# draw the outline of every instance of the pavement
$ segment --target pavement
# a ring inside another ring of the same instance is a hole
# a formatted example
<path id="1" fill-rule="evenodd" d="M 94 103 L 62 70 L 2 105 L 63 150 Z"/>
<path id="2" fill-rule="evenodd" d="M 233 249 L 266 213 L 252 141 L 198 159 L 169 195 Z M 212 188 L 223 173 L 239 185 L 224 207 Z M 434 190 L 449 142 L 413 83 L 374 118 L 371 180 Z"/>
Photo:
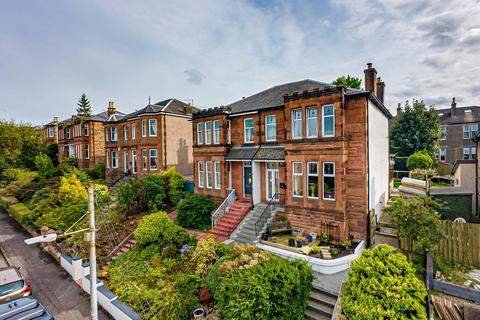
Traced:
<path id="1" fill-rule="evenodd" d="M 14 220 L 2 209 L 0 209 L 0 266 L 8 264 L 17 267 L 21 267 L 20 271 L 32 288 L 33 296 L 39 300 L 53 315 L 56 320 L 79 320 L 90 319 L 90 305 L 89 296 L 74 282 L 66 271 L 58 265 L 55 259 L 35 245 L 30 247 L 24 243 L 24 239 L 32 237 L 24 231 L 18 223 Z M 103 310 L 99 308 L 98 319 L 111 319 Z"/>

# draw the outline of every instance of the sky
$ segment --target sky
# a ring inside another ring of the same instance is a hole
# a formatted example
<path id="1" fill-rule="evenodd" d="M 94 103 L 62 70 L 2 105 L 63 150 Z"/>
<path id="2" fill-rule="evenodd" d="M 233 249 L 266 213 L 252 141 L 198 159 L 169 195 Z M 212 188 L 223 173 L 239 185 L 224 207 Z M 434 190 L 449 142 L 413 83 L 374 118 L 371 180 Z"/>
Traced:
<path id="1" fill-rule="evenodd" d="M 449 107 L 452 97 L 456 97 L 458 106 L 480 105 L 480 18 L 480 0 L 435 1 L 431 0 L 279 1 L 218 0 L 126 1 L 0 0 L 0 118 L 37 124 L 46 124 L 55 116 L 65 119 L 71 116 L 82 93 L 86 93 L 96 113 L 106 110 L 109 101 L 114 101 L 118 110 L 128 113 L 144 107 L 150 96 L 152 102 L 174 97 L 202 108 L 226 105 L 275 85 L 306 79 L 330 82 L 339 76 L 348 74 L 363 79 L 366 63 L 372 62 L 385 83 L 385 105 L 394 113 L 397 103 L 418 98 L 439 108 Z"/>

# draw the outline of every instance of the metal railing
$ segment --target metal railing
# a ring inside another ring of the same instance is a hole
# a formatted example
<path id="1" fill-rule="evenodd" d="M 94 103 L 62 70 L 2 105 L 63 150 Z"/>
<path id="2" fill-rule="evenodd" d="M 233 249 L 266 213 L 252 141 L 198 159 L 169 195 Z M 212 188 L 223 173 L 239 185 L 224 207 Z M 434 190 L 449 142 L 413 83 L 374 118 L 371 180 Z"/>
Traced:
<path id="1" fill-rule="evenodd" d="M 212 224 L 212 228 L 221 220 L 227 211 L 228 209 L 237 198 L 234 189 L 231 189 L 228 194 L 224 201 L 222 203 L 217 209 L 211 216 Z"/>
<path id="2" fill-rule="evenodd" d="M 272 216 L 273 211 L 274 213 L 279 208 L 284 208 L 285 204 L 285 195 L 282 195 L 277 193 L 272 196 L 272 197 L 263 211 L 258 220 L 255 224 L 255 233 L 257 237 L 258 237 L 260 233 L 263 229 L 267 222 Z"/>
<path id="3" fill-rule="evenodd" d="M 130 240 L 134 239 L 134 234 L 133 232 L 127 236 L 124 240 L 107 255 L 103 261 L 104 264 L 108 263 L 115 255 L 118 252 L 124 247 L 131 249 L 133 248 L 133 244 L 130 243 Z"/>

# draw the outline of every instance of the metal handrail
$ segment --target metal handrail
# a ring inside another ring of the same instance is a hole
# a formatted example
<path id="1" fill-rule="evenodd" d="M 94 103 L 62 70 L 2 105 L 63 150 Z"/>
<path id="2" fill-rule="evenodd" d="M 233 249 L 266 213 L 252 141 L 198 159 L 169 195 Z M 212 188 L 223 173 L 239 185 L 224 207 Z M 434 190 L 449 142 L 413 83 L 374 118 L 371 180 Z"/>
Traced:
<path id="1" fill-rule="evenodd" d="M 258 237 L 261 231 L 264 227 L 267 222 L 271 217 L 272 216 L 272 212 L 276 211 L 278 202 L 280 195 L 276 192 L 272 197 L 260 216 L 258 220 L 255 224 L 255 229 L 256 237 Z"/>
<path id="2" fill-rule="evenodd" d="M 128 242 L 132 239 L 134 238 L 134 232 L 133 232 L 130 234 L 116 247 L 105 257 L 104 262 L 105 263 L 106 263 L 111 260 L 116 253 Z"/>
<path id="3" fill-rule="evenodd" d="M 228 209 L 236 199 L 235 190 L 236 189 L 231 189 L 229 193 L 223 202 L 211 216 L 212 224 L 212 228 L 221 220 L 227 211 Z"/>

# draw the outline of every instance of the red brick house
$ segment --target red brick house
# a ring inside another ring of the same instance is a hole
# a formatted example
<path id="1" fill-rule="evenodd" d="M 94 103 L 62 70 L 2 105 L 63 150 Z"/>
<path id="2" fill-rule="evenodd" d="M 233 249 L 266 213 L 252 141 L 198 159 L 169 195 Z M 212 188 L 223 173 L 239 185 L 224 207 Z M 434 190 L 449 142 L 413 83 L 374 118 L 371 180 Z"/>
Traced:
<path id="1" fill-rule="evenodd" d="M 60 157 L 64 156 L 77 158 L 77 167 L 83 170 L 92 169 L 95 165 L 105 162 L 105 139 L 103 127 L 103 123 L 113 116 L 123 116 L 124 114 L 116 111 L 113 103 L 110 103 L 108 110 L 98 114 L 89 117 L 77 116 L 75 115 L 68 119 L 58 123 L 58 148 Z"/>
<path id="2" fill-rule="evenodd" d="M 58 125 L 59 121 L 58 117 L 54 117 L 52 121 L 43 126 L 43 141 L 45 145 L 56 144 L 58 144 Z"/>
<path id="3" fill-rule="evenodd" d="M 127 174 L 140 177 L 146 174 L 161 172 L 174 165 L 180 173 L 187 177 L 191 177 L 193 173 L 192 146 L 192 137 L 191 114 L 195 108 L 176 99 L 172 98 L 154 104 L 150 104 L 139 110 L 123 116 L 113 115 L 104 124 L 106 171 L 107 180 L 114 181 Z"/>
<path id="4" fill-rule="evenodd" d="M 224 107 L 203 110 L 193 114 L 193 149 L 195 192 L 224 199 L 230 189 L 234 189 L 238 198 L 250 198 L 254 204 L 265 203 L 274 197 L 284 203 L 285 215 L 293 227 L 310 232 L 319 232 L 320 223 L 330 223 L 337 227 L 339 240 L 350 238 L 365 240 L 368 236 L 369 209 L 375 209 L 378 215 L 388 199 L 389 182 L 388 121 L 392 116 L 383 103 L 384 83 L 377 77 L 375 68 L 369 63 L 365 73 L 366 90 L 358 90 L 311 80 L 306 80 L 279 85 L 245 98 Z"/>

